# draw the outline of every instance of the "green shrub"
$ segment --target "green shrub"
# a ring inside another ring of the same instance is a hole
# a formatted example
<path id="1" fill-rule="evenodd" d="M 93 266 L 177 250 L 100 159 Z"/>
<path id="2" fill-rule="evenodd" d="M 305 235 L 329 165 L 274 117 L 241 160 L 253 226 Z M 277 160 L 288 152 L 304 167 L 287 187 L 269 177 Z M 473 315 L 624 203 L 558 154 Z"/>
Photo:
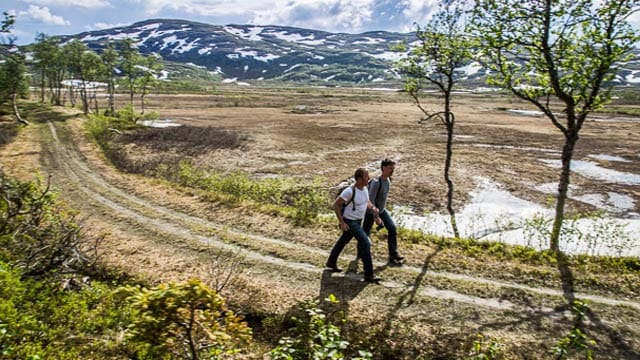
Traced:
<path id="1" fill-rule="evenodd" d="M 596 344 L 595 340 L 592 339 L 583 331 L 585 314 L 589 311 L 589 307 L 588 302 L 577 299 L 573 302 L 571 310 L 574 316 L 574 323 L 568 334 L 558 341 L 558 342 L 552 349 L 555 359 L 562 360 L 568 359 L 571 354 L 579 353 L 583 353 L 585 359 L 589 360 L 593 359 L 593 354 L 592 349 Z"/>
<path id="2" fill-rule="evenodd" d="M 0 359 L 59 359 L 102 358 L 125 357 L 118 339 L 119 333 L 128 321 L 129 315 L 107 286 L 97 283 L 82 284 L 76 281 L 77 289 L 61 287 L 61 282 L 26 278 L 19 269 L 12 269 L 5 263 L 0 262 L 0 319 Z"/>
<path id="3" fill-rule="evenodd" d="M 183 283 L 162 284 L 152 289 L 122 288 L 121 292 L 128 294 L 128 300 L 134 313 L 133 322 L 128 326 L 127 339 L 134 344 L 138 344 L 136 352 L 139 358 L 158 359 L 166 358 L 199 359 L 215 359 L 240 352 L 251 340 L 251 330 L 242 319 L 226 308 L 224 299 L 214 291 L 198 280 L 194 279 Z"/>
<path id="4" fill-rule="evenodd" d="M 83 269 L 95 258 L 88 250 L 87 243 L 79 236 L 81 228 L 75 221 L 74 215 L 68 212 L 57 203 L 55 194 L 50 191 L 48 185 L 43 188 L 39 181 L 27 182 L 22 182 L 9 179 L 0 169 L 0 259 L 20 268 L 26 276 L 45 276 Z"/>
<path id="5" fill-rule="evenodd" d="M 323 310 L 319 308 L 319 301 L 309 301 L 299 304 L 303 314 L 300 318 L 293 317 L 295 326 L 291 331 L 292 335 L 281 338 L 277 346 L 271 350 L 270 355 L 273 360 L 287 360 L 310 359 L 319 360 L 358 359 L 372 359 L 372 354 L 367 351 L 361 350 L 357 350 L 358 356 L 346 357 L 345 353 L 350 343 L 343 339 L 340 333 L 340 329 L 329 322 Z M 331 295 L 324 301 L 337 302 L 335 296 Z"/>
<path id="6" fill-rule="evenodd" d="M 211 172 L 197 168 L 188 161 L 180 161 L 177 170 L 168 167 L 162 168 L 165 172 L 159 175 L 167 179 L 188 187 L 198 188 L 213 193 L 220 194 L 233 202 L 249 201 L 266 207 L 274 206 L 292 210 L 290 211 L 283 210 L 282 213 L 292 218 L 297 224 L 302 225 L 312 222 L 325 207 L 325 200 L 319 180 L 309 183 L 299 183 L 295 179 L 283 178 L 252 179 L 249 175 L 243 172 L 237 172 L 226 174 Z"/>
<path id="7" fill-rule="evenodd" d="M 118 110 L 116 115 L 118 119 L 122 122 L 126 124 L 132 124 L 134 125 L 141 121 L 146 120 L 154 120 L 159 118 L 159 114 L 156 112 L 146 112 L 143 114 L 136 112 L 132 105 L 128 103 L 128 105 Z"/>
<path id="8" fill-rule="evenodd" d="M 487 342 L 482 334 L 478 334 L 475 341 L 473 342 L 472 349 L 470 355 L 465 360 L 493 360 L 502 358 L 500 351 L 500 344 L 495 341 L 491 341 Z"/>

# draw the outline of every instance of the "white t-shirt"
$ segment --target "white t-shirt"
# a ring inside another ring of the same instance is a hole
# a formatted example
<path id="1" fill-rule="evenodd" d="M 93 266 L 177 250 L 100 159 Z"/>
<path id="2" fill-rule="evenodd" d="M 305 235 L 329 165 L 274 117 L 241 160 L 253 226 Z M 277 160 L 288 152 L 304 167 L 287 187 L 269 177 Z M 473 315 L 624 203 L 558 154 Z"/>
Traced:
<path id="1" fill-rule="evenodd" d="M 368 189 L 365 187 L 361 190 L 355 187 L 356 193 L 352 203 L 348 201 L 352 198 L 352 185 L 343 190 L 340 196 L 345 202 L 345 203 L 349 202 L 346 207 L 343 216 L 344 219 L 355 220 L 363 219 L 366 211 L 369 199 Z M 353 209 L 355 203 L 355 212 Z"/>

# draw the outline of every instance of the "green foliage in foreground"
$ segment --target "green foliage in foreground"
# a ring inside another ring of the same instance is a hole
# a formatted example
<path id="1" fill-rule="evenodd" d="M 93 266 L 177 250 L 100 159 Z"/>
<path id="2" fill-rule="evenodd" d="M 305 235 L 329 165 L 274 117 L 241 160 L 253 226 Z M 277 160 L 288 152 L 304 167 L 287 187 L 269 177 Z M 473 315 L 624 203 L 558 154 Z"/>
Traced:
<path id="1" fill-rule="evenodd" d="M 89 280 L 91 253 L 84 250 L 86 242 L 77 225 L 57 203 L 48 188 L 42 189 L 38 182 L 20 182 L 9 178 L 0 172 L 0 359 L 102 359 L 125 358 L 148 359 L 212 359 L 240 351 L 251 339 L 251 332 L 245 323 L 225 307 L 224 300 L 214 291 L 196 280 L 180 284 L 161 285 L 152 289 L 112 286 Z M 188 345 L 196 350 L 186 354 L 178 350 Z"/>
<path id="2" fill-rule="evenodd" d="M 0 262 L 0 359 L 105 359 L 122 358 L 151 359 L 217 359 L 246 349 L 251 340 L 251 331 L 242 320 L 225 307 L 224 300 L 212 290 L 197 280 L 176 284 L 164 284 L 152 289 L 127 287 L 112 288 L 99 282 L 77 284 L 79 288 L 63 288 L 60 283 L 46 279 L 38 280 L 24 277 L 19 269 L 10 269 L 6 263 Z"/>
<path id="3" fill-rule="evenodd" d="M 319 301 L 309 301 L 300 304 L 300 309 L 303 314 L 299 317 L 292 317 L 295 323 L 295 327 L 291 329 L 291 336 L 285 336 L 280 340 L 278 345 L 270 353 L 272 360 L 279 360 L 317 359 L 320 360 L 358 359 L 365 360 L 372 358 L 372 354 L 368 351 L 358 350 L 358 355 L 353 357 L 346 357 L 345 352 L 350 343 L 343 339 L 340 333 L 340 329 L 329 322 L 323 310 L 319 308 Z M 334 295 L 331 295 L 325 300 L 336 304 L 337 300 Z"/>
<path id="4" fill-rule="evenodd" d="M 242 319 L 226 308 L 224 300 L 221 296 L 198 280 L 194 279 L 183 283 L 162 284 L 152 289 L 124 288 L 119 291 L 126 294 L 133 310 L 132 321 L 128 328 L 127 338 L 133 343 L 138 343 L 144 358 L 155 359 L 171 358 L 188 359 L 215 359 L 240 352 L 251 340 L 251 330 Z"/>
<path id="5" fill-rule="evenodd" d="M 558 342 L 552 349 L 556 360 L 567 360 L 572 354 L 583 353 L 584 355 L 584 359 L 589 360 L 593 359 L 593 353 L 592 348 L 596 346 L 596 341 L 590 338 L 583 329 L 584 325 L 584 319 L 586 314 L 589 310 L 588 302 L 579 300 L 574 300 L 571 310 L 574 315 L 574 323 L 569 333 Z"/>
<path id="6" fill-rule="evenodd" d="M 80 227 L 75 223 L 73 215 L 57 204 L 54 194 L 47 188 L 43 189 L 39 181 L 27 182 L 21 182 L 8 178 L 0 168 L 0 259 L 15 267 L 19 267 L 27 276 L 39 276 L 55 274 L 61 274 L 86 267 L 89 262 L 89 253 L 83 243 L 79 239 Z"/>
<path id="7" fill-rule="evenodd" d="M 0 268 L 0 359 L 92 359 L 116 357 L 124 357 L 124 348 L 119 348 L 118 337 L 130 317 L 128 311 L 120 306 L 110 289 L 105 285 L 97 283 L 87 284 L 81 291 L 65 290 L 58 283 L 51 280 L 37 280 L 25 277 L 19 269 L 12 269 L 2 261 Z"/>

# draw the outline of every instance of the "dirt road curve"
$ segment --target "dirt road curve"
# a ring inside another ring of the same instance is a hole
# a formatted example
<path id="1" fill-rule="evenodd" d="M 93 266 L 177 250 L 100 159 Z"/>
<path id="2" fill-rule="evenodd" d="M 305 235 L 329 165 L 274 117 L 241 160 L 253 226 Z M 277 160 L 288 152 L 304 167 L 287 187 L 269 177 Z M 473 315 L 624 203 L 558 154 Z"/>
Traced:
<path id="1" fill-rule="evenodd" d="M 282 221 L 242 208 L 231 208 L 206 204 L 195 194 L 178 191 L 156 181 L 119 173 L 105 162 L 93 144 L 84 137 L 80 117 L 66 121 L 35 124 L 27 129 L 15 145 L 3 149 L 2 157 L 13 162 L 16 171 L 26 173 L 36 171 L 52 174 L 52 183 L 61 193 L 61 198 L 80 211 L 91 234 L 104 237 L 102 253 L 105 261 L 130 272 L 144 274 L 161 281 L 199 276 L 215 283 L 216 272 L 210 256 L 221 251 L 239 257 L 238 279 L 222 291 L 236 304 L 250 304 L 254 310 L 277 314 L 287 311 L 301 300 L 326 297 L 330 292 L 337 296 L 349 318 L 371 325 L 381 337 L 394 334 L 394 347 L 417 349 L 435 344 L 443 346 L 457 337 L 464 340 L 480 332 L 501 342 L 514 354 L 536 351 L 544 354 L 567 330 L 571 319 L 561 287 L 537 287 L 466 274 L 431 270 L 430 260 L 436 253 L 421 253 L 419 247 L 412 247 L 407 264 L 400 268 L 391 268 L 380 262 L 375 263 L 377 273 L 385 279 L 380 286 L 364 284 L 353 260 L 355 251 L 351 245 L 340 263 L 350 265 L 346 274 L 331 274 L 322 268 L 337 230 L 294 228 Z M 621 358 L 640 354 L 640 304 L 637 300 L 608 297 L 601 294 L 575 293 L 574 297 L 590 301 L 593 312 L 590 322 L 593 338 L 608 349 L 618 349 L 605 355 Z M 29 169 L 36 161 L 18 160 L 28 146 L 41 149 L 37 155 L 40 169 Z M 376 259 L 384 259 L 383 244 L 376 247 Z"/>

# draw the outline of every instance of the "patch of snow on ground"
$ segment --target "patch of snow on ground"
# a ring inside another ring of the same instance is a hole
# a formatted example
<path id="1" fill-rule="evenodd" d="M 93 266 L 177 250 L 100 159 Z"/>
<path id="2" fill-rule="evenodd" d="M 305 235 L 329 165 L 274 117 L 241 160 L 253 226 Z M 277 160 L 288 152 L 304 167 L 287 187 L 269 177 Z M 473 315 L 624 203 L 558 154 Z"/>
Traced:
<path id="1" fill-rule="evenodd" d="M 630 73 L 630 74 L 626 76 L 625 80 L 629 83 L 640 83 L 640 70 L 635 70 Z"/>
<path id="2" fill-rule="evenodd" d="M 402 54 L 397 52 L 387 51 L 386 52 L 375 54 L 363 52 L 363 53 L 368 55 L 374 58 L 392 61 L 396 61 L 406 57 L 406 54 Z"/>
<path id="3" fill-rule="evenodd" d="M 577 160 L 571 162 L 571 170 L 579 174 L 588 178 L 611 183 L 615 183 L 627 185 L 640 185 L 640 175 L 622 172 L 601 167 L 597 164 L 589 161 L 583 161 Z M 561 161 L 557 160 L 541 159 L 542 162 L 553 168 L 561 168 Z"/>
<path id="4" fill-rule="evenodd" d="M 499 241 L 509 244 L 532 247 L 540 250 L 549 249 L 548 237 L 553 221 L 554 211 L 513 195 L 489 179 L 479 179 L 479 187 L 471 193 L 471 202 L 455 214 L 461 237 Z M 570 254 L 579 254 L 625 256 L 640 256 L 640 244 L 637 240 L 637 235 L 640 231 L 640 219 L 622 219 L 601 217 L 592 219 L 566 220 L 563 227 L 565 231 L 560 242 L 562 250 Z M 406 207 L 395 206 L 392 212 L 398 225 L 405 228 L 418 230 L 438 236 L 452 236 L 449 214 L 431 213 L 419 216 Z M 619 198 L 609 195 L 609 202 L 617 202 Z"/>
<path id="5" fill-rule="evenodd" d="M 573 194 L 579 190 L 578 186 L 570 184 L 568 194 L 568 198 L 589 204 L 601 209 L 621 213 L 628 212 L 635 209 L 635 200 L 628 195 L 614 192 L 608 192 L 605 194 L 591 194 L 575 195 Z M 545 194 L 556 195 L 558 191 L 558 183 L 546 183 L 533 186 L 531 188 Z"/>
<path id="6" fill-rule="evenodd" d="M 231 34 L 248 40 L 255 41 L 260 41 L 264 39 L 259 35 L 264 29 L 260 27 L 255 27 L 249 28 L 247 33 L 244 29 L 235 28 L 230 26 L 224 26 L 224 30 Z"/>
<path id="7" fill-rule="evenodd" d="M 315 39 L 315 35 L 311 34 L 307 36 L 303 36 L 299 34 L 294 33 L 290 33 L 283 31 L 280 31 L 271 33 L 278 39 L 287 41 L 292 42 L 300 43 L 308 45 L 321 45 L 325 43 L 325 39 Z"/>
<path id="8" fill-rule="evenodd" d="M 354 46 L 356 44 L 370 44 L 372 45 L 386 42 L 386 40 L 381 38 L 370 38 L 368 37 L 364 39 L 366 40 L 360 40 L 353 42 Z"/>
<path id="9" fill-rule="evenodd" d="M 587 156 L 599 160 L 606 161 L 625 162 L 632 162 L 629 160 L 618 156 L 614 156 L 605 154 L 592 154 Z"/>
<path id="10" fill-rule="evenodd" d="M 173 120 L 169 119 L 164 119 L 160 120 L 145 120 L 141 121 L 141 125 L 149 127 L 162 128 L 164 128 L 181 126 L 183 125 L 174 122 Z"/>
<path id="11" fill-rule="evenodd" d="M 609 203 L 616 209 L 623 210 L 635 210 L 635 200 L 631 197 L 627 195 L 613 192 L 608 192 L 609 199 Z"/>
<path id="12" fill-rule="evenodd" d="M 72 87 L 79 88 L 83 87 L 83 81 L 82 80 L 74 79 L 68 79 L 70 80 L 65 80 L 61 81 L 61 85 L 68 87 Z M 84 84 L 84 88 L 89 89 L 106 88 L 108 84 L 107 83 L 99 82 L 93 82 L 85 81 Z"/>
<path id="13" fill-rule="evenodd" d="M 520 147 L 509 145 L 503 145 L 483 144 L 476 143 L 472 144 L 473 147 L 488 148 L 493 148 L 513 150 L 528 151 L 526 152 L 537 151 L 547 153 L 556 153 L 560 154 L 560 152 L 561 151 L 548 149 L 531 147 Z"/>
<path id="14" fill-rule="evenodd" d="M 280 58 L 280 56 L 272 54 L 267 54 L 260 56 L 258 55 L 257 51 L 253 50 L 245 50 L 241 48 L 234 50 L 242 57 L 252 57 L 256 60 L 261 61 L 266 63 L 270 61 L 275 59 Z"/>
<path id="15" fill-rule="evenodd" d="M 542 193 L 549 194 L 556 194 L 558 191 L 558 183 L 547 183 L 543 184 L 536 185 L 532 188 Z M 571 197 L 571 193 L 580 188 L 576 185 L 570 184 L 568 193 Z"/>
<path id="16" fill-rule="evenodd" d="M 524 115 L 531 116 L 539 116 L 543 115 L 543 112 L 539 111 L 525 110 L 511 109 L 506 111 L 508 111 L 509 112 Z"/>
<path id="17" fill-rule="evenodd" d="M 298 67 L 302 66 L 302 64 L 298 64 L 294 65 L 285 70 L 284 69 L 284 73 L 290 72 L 291 71 Z"/>
<path id="18" fill-rule="evenodd" d="M 194 63 L 190 62 L 188 62 L 184 64 L 190 66 L 197 68 L 203 69 L 207 69 L 206 66 L 198 65 Z"/>
<path id="19" fill-rule="evenodd" d="M 465 76 L 470 76 L 477 73 L 484 68 L 477 62 L 473 62 L 465 66 L 458 68 L 454 70 L 462 72 L 467 75 Z"/>

